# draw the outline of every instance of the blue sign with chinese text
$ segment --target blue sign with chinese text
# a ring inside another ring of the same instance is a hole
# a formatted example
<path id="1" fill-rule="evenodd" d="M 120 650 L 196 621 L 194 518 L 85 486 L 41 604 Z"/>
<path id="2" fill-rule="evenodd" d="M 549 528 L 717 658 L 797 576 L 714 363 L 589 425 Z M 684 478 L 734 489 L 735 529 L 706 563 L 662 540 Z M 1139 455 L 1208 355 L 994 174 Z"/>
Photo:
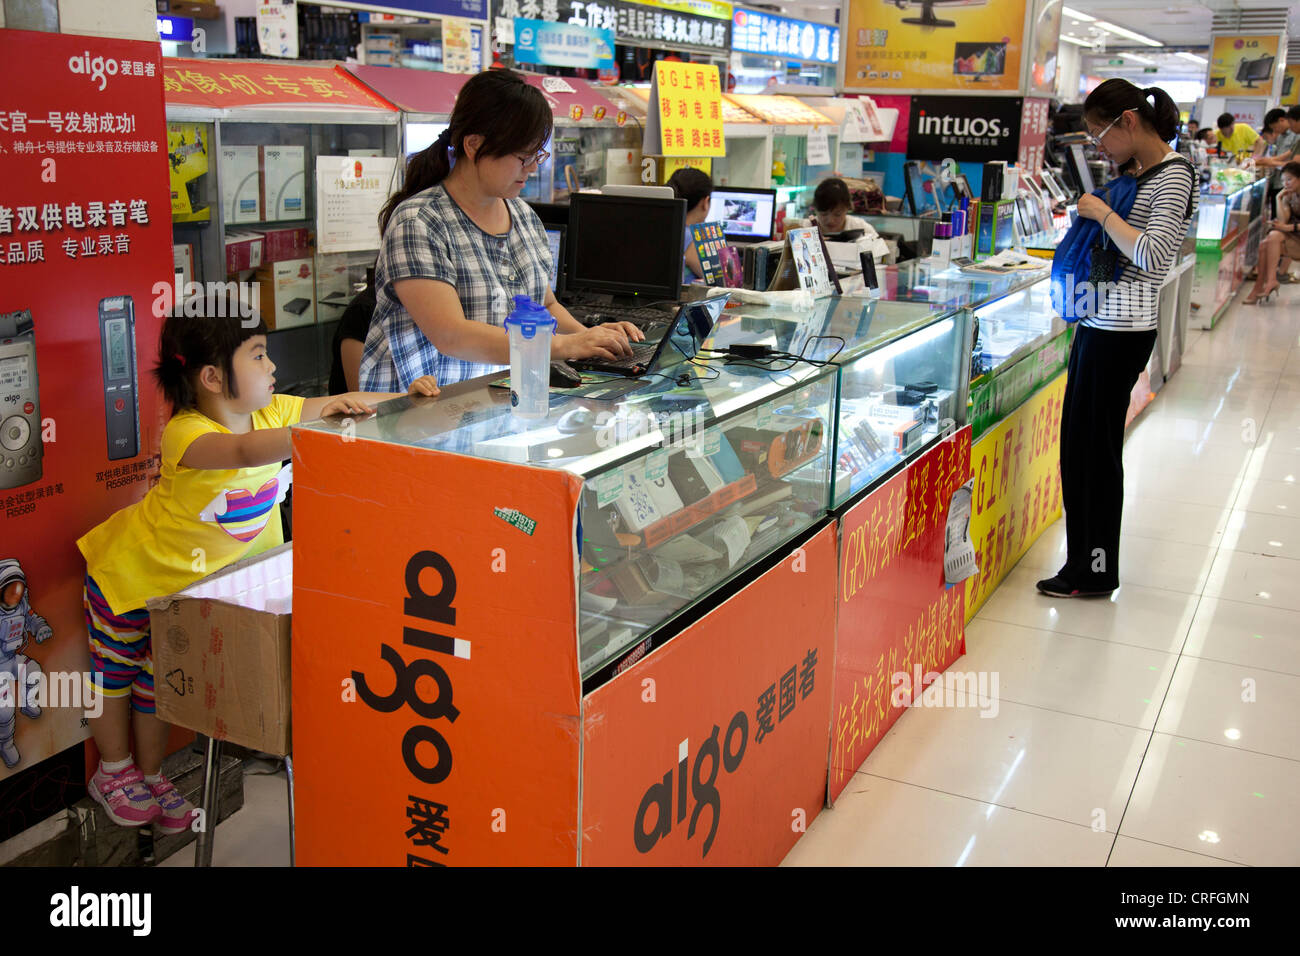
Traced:
<path id="1" fill-rule="evenodd" d="M 839 63 L 839 27 L 778 16 L 762 12 L 738 8 L 733 11 L 732 51 L 830 64 Z"/>
<path id="2" fill-rule="evenodd" d="M 375 5 L 390 11 L 404 10 L 416 15 L 435 16 L 451 16 L 475 19 L 487 19 L 488 4 L 487 0 L 383 0 Z"/>
<path id="3" fill-rule="evenodd" d="M 514 59 L 520 63 L 591 69 L 612 69 L 614 65 L 614 34 L 612 30 L 598 29 L 566 23 L 517 18 L 514 21 Z"/>

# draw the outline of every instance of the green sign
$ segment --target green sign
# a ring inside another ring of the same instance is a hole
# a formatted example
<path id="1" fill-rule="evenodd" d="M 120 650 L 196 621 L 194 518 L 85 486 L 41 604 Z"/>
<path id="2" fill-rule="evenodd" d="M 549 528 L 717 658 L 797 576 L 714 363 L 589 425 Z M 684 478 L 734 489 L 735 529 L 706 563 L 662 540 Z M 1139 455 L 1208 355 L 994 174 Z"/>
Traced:
<path id="1" fill-rule="evenodd" d="M 1150 74 L 1159 72 L 1159 67 L 1144 67 L 1143 72 Z"/>

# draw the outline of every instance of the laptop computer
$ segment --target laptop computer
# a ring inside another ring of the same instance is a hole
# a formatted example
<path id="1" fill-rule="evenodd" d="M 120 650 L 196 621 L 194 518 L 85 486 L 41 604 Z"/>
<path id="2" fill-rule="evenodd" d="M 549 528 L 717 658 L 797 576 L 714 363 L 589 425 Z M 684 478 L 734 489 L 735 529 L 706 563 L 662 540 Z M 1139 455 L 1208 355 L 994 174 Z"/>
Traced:
<path id="1" fill-rule="evenodd" d="M 597 358 L 571 360 L 569 364 L 577 369 L 634 377 L 674 366 L 693 359 L 720 320 L 729 296 L 720 295 L 681 305 L 674 320 L 668 327 L 657 333 L 652 332 L 645 340 L 632 345 L 632 355 L 616 361 L 610 361 Z"/>

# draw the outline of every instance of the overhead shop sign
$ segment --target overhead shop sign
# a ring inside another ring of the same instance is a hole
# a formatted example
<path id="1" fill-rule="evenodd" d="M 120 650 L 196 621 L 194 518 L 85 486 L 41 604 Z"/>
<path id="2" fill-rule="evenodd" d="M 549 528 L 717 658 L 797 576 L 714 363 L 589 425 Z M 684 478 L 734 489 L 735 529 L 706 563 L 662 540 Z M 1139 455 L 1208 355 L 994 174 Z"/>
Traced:
<path id="1" fill-rule="evenodd" d="M 538 20 L 516 19 L 514 23 L 514 56 L 515 62 L 587 69 L 612 69 L 614 65 L 614 35 L 612 31 L 562 23 L 552 23 Z"/>
<path id="2" fill-rule="evenodd" d="M 405 11 L 411 14 L 435 17 L 452 16 L 483 20 L 487 19 L 488 7 L 488 0 L 380 0 L 374 3 L 363 3 L 356 0 L 340 0 L 330 5 L 367 9 L 378 7 L 390 12 Z"/>
<path id="3" fill-rule="evenodd" d="M 724 51 L 730 44 L 730 6 L 712 3 L 694 4 L 681 3 L 668 7 L 670 0 L 654 6 L 617 0 L 586 2 L 582 0 L 562 0 L 555 2 L 536 0 L 498 0 L 497 19 L 518 18 L 571 24 L 601 30 L 613 30 L 618 41 L 646 42 Z M 717 12 L 718 6 L 729 6 L 726 20 L 685 11 L 699 8 Z"/>
<path id="4" fill-rule="evenodd" d="M 746 9 L 736 9 L 733 16 L 732 51 L 803 60 L 828 64 L 838 64 L 840 31 L 837 27 L 784 17 Z"/>

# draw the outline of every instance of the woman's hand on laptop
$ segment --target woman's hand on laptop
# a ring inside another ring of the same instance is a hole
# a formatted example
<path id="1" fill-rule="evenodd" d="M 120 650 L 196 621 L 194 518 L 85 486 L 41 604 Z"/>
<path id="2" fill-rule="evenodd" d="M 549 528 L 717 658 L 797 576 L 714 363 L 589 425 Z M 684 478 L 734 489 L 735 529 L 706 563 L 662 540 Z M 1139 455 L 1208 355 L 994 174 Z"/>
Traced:
<path id="1" fill-rule="evenodd" d="M 630 356 L 632 352 L 627 333 L 621 328 L 628 323 L 608 323 L 576 332 L 554 336 L 552 348 L 552 358 L 558 360 L 597 358 L 609 361 L 616 361 Z"/>

